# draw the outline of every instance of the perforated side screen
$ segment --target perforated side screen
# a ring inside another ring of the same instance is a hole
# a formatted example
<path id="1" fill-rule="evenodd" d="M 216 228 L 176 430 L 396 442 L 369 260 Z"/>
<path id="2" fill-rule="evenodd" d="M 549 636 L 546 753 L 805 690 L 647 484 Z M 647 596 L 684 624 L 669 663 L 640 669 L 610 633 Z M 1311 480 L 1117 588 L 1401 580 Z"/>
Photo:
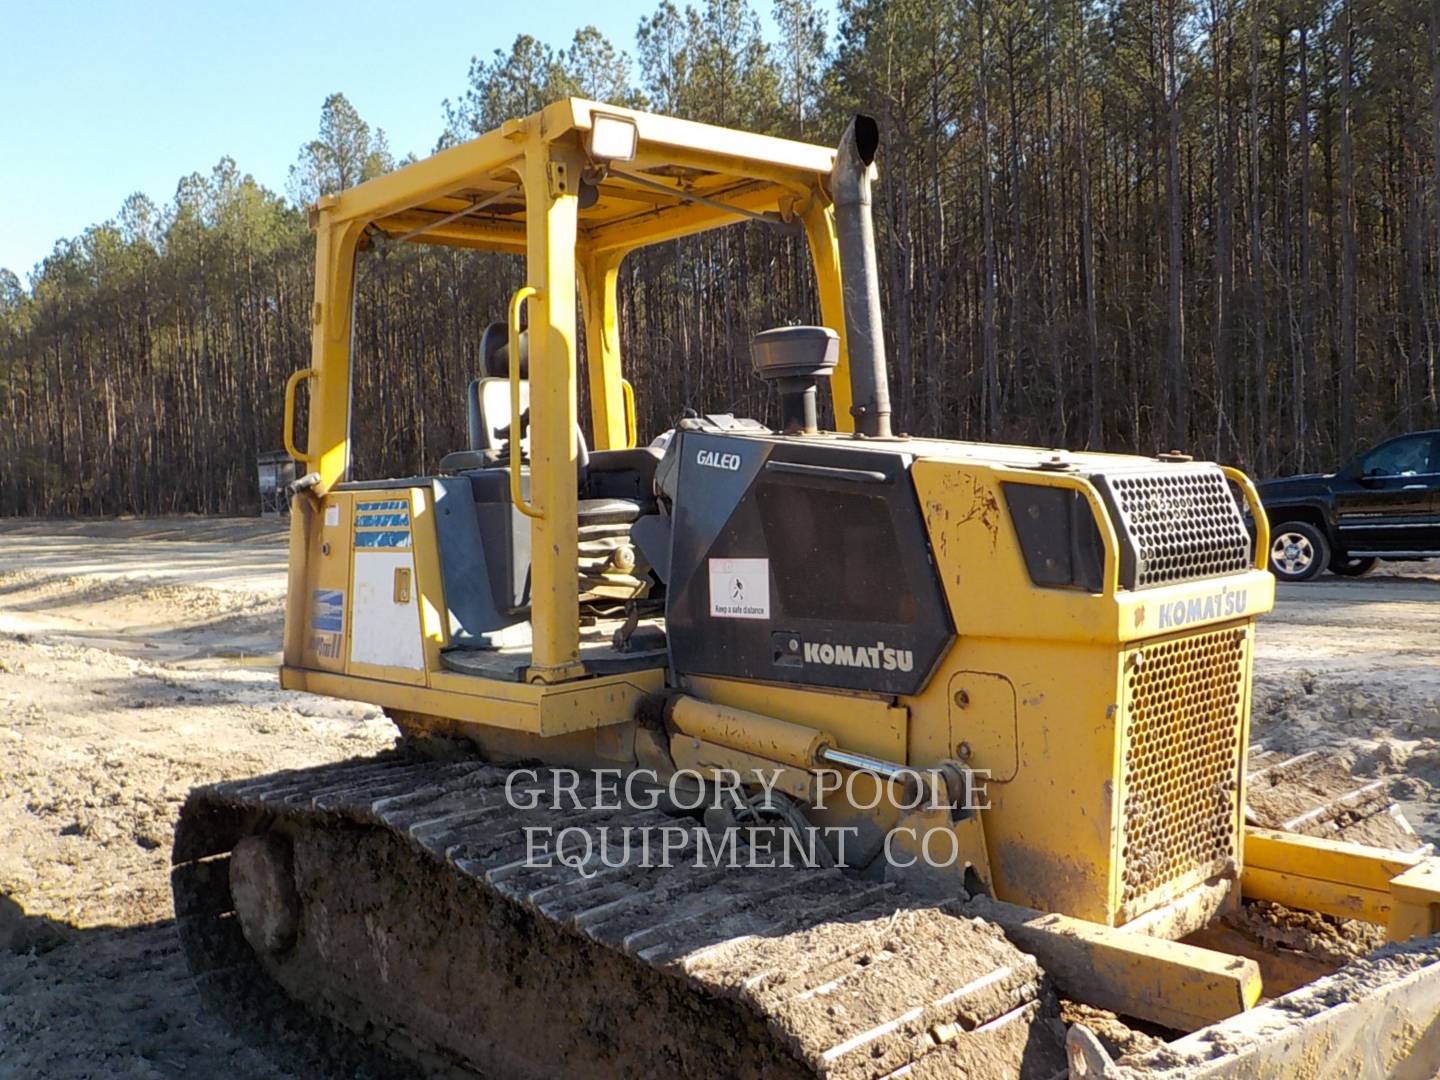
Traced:
<path id="1" fill-rule="evenodd" d="M 1148 909 L 1144 898 L 1182 879 L 1198 880 L 1210 875 L 1235 856 L 1241 753 L 1240 739 L 1244 691 L 1246 631 L 1242 626 L 1149 644 L 1128 654 L 1124 678 L 1123 847 L 1122 909 L 1132 916 Z"/>

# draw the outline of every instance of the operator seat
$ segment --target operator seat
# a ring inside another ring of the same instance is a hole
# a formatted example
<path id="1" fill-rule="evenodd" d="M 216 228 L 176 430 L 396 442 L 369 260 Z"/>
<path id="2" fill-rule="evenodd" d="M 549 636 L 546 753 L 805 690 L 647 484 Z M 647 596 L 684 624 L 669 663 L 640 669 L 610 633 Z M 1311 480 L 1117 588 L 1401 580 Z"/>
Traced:
<path id="1" fill-rule="evenodd" d="M 447 454 L 440 462 L 442 470 L 455 472 L 508 464 L 506 448 L 512 424 L 509 378 L 510 364 L 507 324 L 494 321 L 482 334 L 480 349 L 483 375 L 471 381 L 467 389 L 467 421 L 470 449 Z M 623 500 L 653 503 L 653 478 L 661 454 L 647 447 L 591 452 L 582 430 L 577 426 L 577 481 L 582 501 Z M 528 330 L 519 334 L 521 455 L 529 455 Z"/>
<path id="2" fill-rule="evenodd" d="M 500 322 L 492 322 L 481 335 L 480 352 L 482 376 L 470 382 L 467 393 L 467 418 L 471 450 L 501 451 L 508 437 L 512 421 L 509 379 L 510 369 L 507 326 Z M 527 427 L 524 418 L 529 406 L 528 367 L 528 330 L 519 334 L 519 395 L 523 429 Z M 521 439 L 522 453 L 528 454 L 529 446 L 528 430 L 522 430 Z"/>
<path id="3" fill-rule="evenodd" d="M 470 449 L 446 454 L 439 464 L 447 473 L 508 466 L 507 443 L 516 424 L 511 412 L 508 328 L 503 322 L 493 322 L 483 332 L 479 349 L 483 375 L 471 381 L 467 389 L 467 421 Z M 629 523 L 654 507 L 653 477 L 660 455 L 646 448 L 590 452 L 582 430 L 577 426 L 577 478 L 580 525 Z M 530 444 L 527 417 L 529 402 L 528 369 L 528 330 L 519 335 L 520 444 L 523 455 L 528 455 Z"/>
<path id="4" fill-rule="evenodd" d="M 440 462 L 442 470 L 453 471 L 487 467 L 494 464 L 504 451 L 512 421 L 510 391 L 508 376 L 508 332 L 504 323 L 495 322 L 486 327 L 480 342 L 481 376 L 470 381 L 467 388 L 467 422 L 469 449 L 448 454 Z M 528 366 L 528 330 L 520 334 L 521 375 L 519 393 L 523 429 L 527 427 L 523 419 L 529 407 Z M 521 439 L 522 456 L 529 451 L 528 430 L 522 430 Z"/>
<path id="5" fill-rule="evenodd" d="M 508 327 L 497 322 L 488 326 L 480 341 L 481 375 L 467 387 L 467 421 L 470 449 L 446 454 L 439 464 L 443 472 L 460 475 L 437 478 L 436 486 L 471 495 L 476 514 L 457 513 L 458 503 L 446 507 L 440 514 L 445 533 L 441 546 L 442 572 L 446 573 L 447 593 L 458 597 L 451 610 L 471 647 L 488 647 L 489 632 L 523 617 L 529 589 L 529 527 L 509 499 L 507 445 L 513 433 L 519 438 L 523 457 L 529 454 L 528 332 L 521 332 L 518 349 L 520 417 L 511 416 Z M 577 426 L 577 552 L 581 599 L 612 604 L 649 593 L 648 562 L 637 558 L 630 527 L 639 519 L 659 512 L 654 483 L 660 452 L 647 448 L 590 452 L 582 430 Z M 485 578 L 494 578 L 486 594 L 475 562 L 483 563 Z"/>

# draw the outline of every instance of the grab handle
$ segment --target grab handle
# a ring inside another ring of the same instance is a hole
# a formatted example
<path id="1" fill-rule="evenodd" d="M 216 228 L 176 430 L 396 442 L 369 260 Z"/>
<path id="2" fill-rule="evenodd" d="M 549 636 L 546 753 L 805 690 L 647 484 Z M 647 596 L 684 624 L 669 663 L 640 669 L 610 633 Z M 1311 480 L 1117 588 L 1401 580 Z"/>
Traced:
<path id="1" fill-rule="evenodd" d="M 637 444 L 638 437 L 635 394 L 633 386 L 622 377 L 621 384 L 625 413 L 627 440 L 627 448 L 634 448 Z"/>
<path id="2" fill-rule="evenodd" d="M 520 371 L 521 365 L 520 342 L 520 313 L 523 303 L 528 299 L 539 295 L 538 289 L 527 285 L 518 289 L 511 298 L 508 310 L 508 374 L 511 409 L 509 440 L 509 472 L 512 503 L 525 515 L 531 518 L 543 518 L 543 511 L 523 499 L 521 480 L 521 444 Z"/>
<path id="3" fill-rule="evenodd" d="M 313 458 L 307 453 L 302 453 L 294 444 L 294 418 L 297 392 L 299 383 L 318 376 L 319 371 L 313 368 L 299 369 L 291 375 L 287 381 L 284 399 L 283 440 L 284 448 L 291 458 L 309 464 Z"/>

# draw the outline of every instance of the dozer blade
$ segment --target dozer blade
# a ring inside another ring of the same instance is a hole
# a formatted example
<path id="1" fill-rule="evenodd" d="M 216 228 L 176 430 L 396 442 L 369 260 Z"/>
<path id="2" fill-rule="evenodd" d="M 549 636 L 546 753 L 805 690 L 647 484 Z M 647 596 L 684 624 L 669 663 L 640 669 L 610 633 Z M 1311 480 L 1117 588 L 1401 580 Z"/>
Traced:
<path id="1" fill-rule="evenodd" d="M 1440 1064 L 1440 935 L 1384 947 L 1368 957 L 1257 1008 L 1104 1070 L 1107 1080 L 1370 1080 L 1431 1080 Z"/>
<path id="2" fill-rule="evenodd" d="M 385 756 L 199 789 L 186 802 L 178 826 L 172 875 L 176 909 L 187 958 L 208 1003 L 243 1033 L 283 1053 L 302 1045 L 324 1060 L 308 1071 L 509 1076 L 695 1075 L 869 1077 L 892 1075 L 1052 1076 L 1065 1068 L 1055 1002 L 1035 962 L 989 923 L 955 916 L 880 884 L 806 867 L 728 868 L 696 856 L 711 835 L 657 811 L 602 809 L 594 789 L 577 788 L 578 806 L 519 809 L 520 795 L 548 793 L 551 773 L 524 771 L 525 783 L 507 793 L 508 770 L 478 763 L 435 763 Z M 597 852 L 584 866 L 544 865 L 527 830 L 569 830 L 567 851 Z M 672 829 L 668 860 L 639 844 L 645 830 L 657 846 Z"/>
<path id="3" fill-rule="evenodd" d="M 1336 750 L 1315 750 L 1293 755 L 1282 754 L 1258 744 L 1251 747 L 1246 781 L 1247 823 L 1284 831 L 1341 840 L 1404 852 L 1415 852 L 1427 849 L 1392 798 L 1389 779 L 1365 779 L 1354 776 L 1350 755 Z"/>

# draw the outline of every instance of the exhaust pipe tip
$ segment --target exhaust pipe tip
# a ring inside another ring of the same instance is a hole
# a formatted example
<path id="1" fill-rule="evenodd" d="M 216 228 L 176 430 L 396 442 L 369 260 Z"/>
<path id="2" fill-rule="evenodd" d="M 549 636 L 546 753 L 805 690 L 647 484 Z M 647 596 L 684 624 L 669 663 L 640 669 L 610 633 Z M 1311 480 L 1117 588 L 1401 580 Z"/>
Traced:
<path id="1" fill-rule="evenodd" d="M 833 201 L 837 207 L 870 204 L 870 171 L 878 152 L 880 137 L 878 120 L 865 114 L 856 114 L 851 120 L 840 140 L 830 178 Z"/>
<path id="2" fill-rule="evenodd" d="M 849 133 L 854 142 L 857 153 L 861 160 L 867 167 L 874 162 L 879 145 L 879 125 L 875 118 L 864 114 L 856 114 L 850 123 Z"/>

